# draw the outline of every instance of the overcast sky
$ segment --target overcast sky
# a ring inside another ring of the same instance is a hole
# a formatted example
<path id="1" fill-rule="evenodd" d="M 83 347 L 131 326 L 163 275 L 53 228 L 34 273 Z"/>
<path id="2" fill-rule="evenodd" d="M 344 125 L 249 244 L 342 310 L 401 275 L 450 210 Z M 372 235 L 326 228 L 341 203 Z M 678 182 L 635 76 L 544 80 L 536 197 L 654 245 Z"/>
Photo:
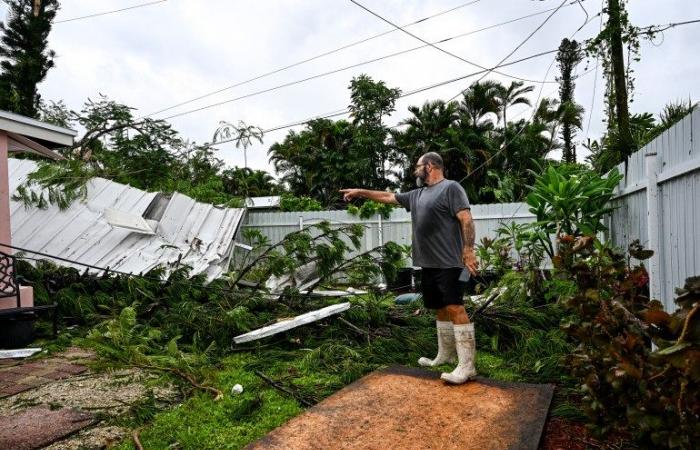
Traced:
<path id="1" fill-rule="evenodd" d="M 393 28 L 347 0 L 170 0 L 149 6 L 101 16 L 55 24 L 48 41 L 57 54 L 56 65 L 39 88 L 45 100 L 64 100 L 69 107 L 78 110 L 87 98 L 103 95 L 136 108 L 139 115 L 148 114 L 380 33 Z M 210 141 L 219 121 L 244 122 L 266 129 L 345 108 L 349 103 L 348 84 L 353 76 L 365 73 L 405 92 L 474 72 L 477 68 L 429 47 L 314 80 L 171 119 L 173 125 L 183 136 L 201 143 Z M 642 43 L 642 61 L 634 64 L 636 85 L 631 111 L 658 113 L 669 100 L 699 98 L 700 23 L 670 29 L 652 43 Z M 154 116 L 159 118 L 201 107 L 421 45 L 419 41 L 399 30 L 365 43 Z M 407 28 L 410 32 L 432 42 L 558 6 L 562 0 L 478 0 L 472 4 Z M 500 61 L 544 21 L 549 12 L 527 19 L 439 44 L 446 50 L 488 68 Z M 569 37 L 586 21 L 586 14 L 577 3 L 560 9 L 508 62 L 557 47 L 563 37 Z M 633 23 L 641 26 L 700 19 L 700 0 L 631 0 L 630 13 Z M 400 26 L 469 2 L 464 0 L 359 0 L 361 4 Z M 594 70 L 577 81 L 576 100 L 586 108 L 584 130 L 578 137 L 584 139 L 591 111 L 590 138 L 598 138 L 602 132 L 603 92 L 600 70 L 594 97 Z M 63 0 L 56 22 L 135 5 L 148 0 Z M 451 98 L 477 78 L 471 78 L 398 100 L 396 112 L 386 122 L 392 126 L 407 116 L 408 105 L 419 105 L 428 100 Z M 553 79 L 558 73 L 556 65 L 546 74 L 554 55 L 548 55 L 501 69 L 508 74 L 534 80 Z M 270 145 L 283 139 L 288 130 L 267 133 L 262 144 L 248 150 L 248 166 L 272 171 L 266 152 Z M 231 144 L 222 144 L 218 156 L 231 165 L 243 166 L 243 153 Z M 575 36 L 579 41 L 597 34 L 600 22 L 596 17 Z M 601 0 L 581 1 L 591 18 L 601 10 Z M 556 96 L 556 84 L 544 84 L 543 96 Z M 595 62 L 581 64 L 578 73 L 595 68 Z M 493 74 L 492 78 L 508 83 L 510 79 Z M 514 108 L 510 118 L 521 112 L 528 112 Z M 5 17 L 6 7 L 1 5 L 0 17 Z"/>

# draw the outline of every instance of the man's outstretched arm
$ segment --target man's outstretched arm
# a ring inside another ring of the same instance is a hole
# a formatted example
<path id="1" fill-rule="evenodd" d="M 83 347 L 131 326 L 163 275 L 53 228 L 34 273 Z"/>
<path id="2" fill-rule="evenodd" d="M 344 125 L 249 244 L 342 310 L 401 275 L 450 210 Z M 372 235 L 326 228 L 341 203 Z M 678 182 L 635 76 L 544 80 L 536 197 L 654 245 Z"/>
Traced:
<path id="1" fill-rule="evenodd" d="M 344 201 L 349 201 L 355 198 L 364 198 L 381 203 L 398 205 L 399 203 L 396 199 L 396 195 L 392 192 L 368 190 L 364 189 L 341 189 L 340 191 L 343 195 Z"/>

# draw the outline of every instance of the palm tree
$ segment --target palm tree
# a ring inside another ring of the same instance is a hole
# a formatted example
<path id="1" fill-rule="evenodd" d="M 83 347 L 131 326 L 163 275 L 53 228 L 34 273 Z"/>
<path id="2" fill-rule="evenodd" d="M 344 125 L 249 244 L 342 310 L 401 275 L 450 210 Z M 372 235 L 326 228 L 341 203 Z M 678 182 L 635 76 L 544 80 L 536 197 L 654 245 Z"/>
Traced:
<path id="1" fill-rule="evenodd" d="M 531 101 L 524 95 L 534 91 L 534 86 L 524 86 L 524 82 L 520 81 L 512 81 L 510 85 L 506 86 L 501 85 L 497 88 L 495 97 L 500 111 L 504 128 L 507 128 L 507 109 L 512 106 L 520 104 L 531 106 Z"/>
<path id="2" fill-rule="evenodd" d="M 545 128 L 550 137 L 550 143 L 547 145 L 551 148 L 559 147 L 556 141 L 557 128 L 560 120 L 559 109 L 559 103 L 557 99 L 554 99 L 545 97 L 540 102 L 533 117 L 533 122 L 544 125 Z"/>
<path id="3" fill-rule="evenodd" d="M 397 169 L 394 173 L 403 183 L 403 188 L 408 189 L 413 185 L 412 166 L 421 155 L 427 152 L 437 152 L 445 158 L 445 151 L 450 148 L 450 131 L 459 121 L 458 106 L 456 102 L 446 103 L 440 99 L 435 101 L 427 101 L 421 106 L 409 106 L 408 111 L 413 115 L 398 124 L 405 127 L 401 129 L 390 130 L 390 144 L 400 156 L 395 162 Z"/>
<path id="4" fill-rule="evenodd" d="M 501 84 L 495 81 L 488 80 L 483 82 L 474 82 L 464 93 L 463 98 L 459 106 L 459 110 L 463 123 L 466 119 L 467 124 L 475 128 L 479 128 L 483 126 L 491 126 L 493 123 L 488 115 L 493 114 L 498 116 L 499 108 L 497 97 L 499 90 L 503 88 Z"/>
<path id="5" fill-rule="evenodd" d="M 243 121 L 239 121 L 237 125 L 224 121 L 220 121 L 219 126 L 215 132 L 213 138 L 214 143 L 225 141 L 234 141 L 236 149 L 237 148 L 243 147 L 244 157 L 244 167 L 247 167 L 247 148 L 252 144 L 252 140 L 254 139 L 261 143 L 263 142 L 263 130 L 259 127 L 245 124 Z"/>

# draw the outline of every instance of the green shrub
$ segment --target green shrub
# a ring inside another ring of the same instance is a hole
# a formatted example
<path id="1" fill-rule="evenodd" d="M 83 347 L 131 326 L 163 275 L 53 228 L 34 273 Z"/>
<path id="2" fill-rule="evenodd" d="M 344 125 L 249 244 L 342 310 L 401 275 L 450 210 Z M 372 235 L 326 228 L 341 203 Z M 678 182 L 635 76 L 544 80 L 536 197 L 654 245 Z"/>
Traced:
<path id="1" fill-rule="evenodd" d="M 664 311 L 660 302 L 647 297 L 648 274 L 642 265 L 631 267 L 626 257 L 608 246 L 577 241 L 562 246 L 563 254 L 578 253 L 572 266 L 561 268 L 576 281 L 577 291 L 561 302 L 571 314 L 562 328 L 576 341 L 577 347 L 567 360 L 573 376 L 579 380 L 586 412 L 595 430 L 601 433 L 615 430 L 631 432 L 644 448 L 694 448 L 700 440 L 700 306 L 700 277 L 689 278 L 676 300 L 678 310 L 671 314 Z M 637 259 L 648 259 L 652 254 L 635 243 L 630 246 L 630 255 Z M 652 342 L 658 347 L 653 351 Z"/>

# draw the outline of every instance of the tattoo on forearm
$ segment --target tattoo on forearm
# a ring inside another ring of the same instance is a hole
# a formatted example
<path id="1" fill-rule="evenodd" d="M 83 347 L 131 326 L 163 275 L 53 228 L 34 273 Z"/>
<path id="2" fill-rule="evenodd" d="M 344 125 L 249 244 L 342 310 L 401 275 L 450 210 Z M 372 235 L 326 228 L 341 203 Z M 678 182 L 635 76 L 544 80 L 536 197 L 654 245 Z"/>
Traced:
<path id="1" fill-rule="evenodd" d="M 462 237 L 464 246 L 473 248 L 475 243 L 475 231 L 474 222 L 471 220 L 464 220 L 461 224 Z"/>

